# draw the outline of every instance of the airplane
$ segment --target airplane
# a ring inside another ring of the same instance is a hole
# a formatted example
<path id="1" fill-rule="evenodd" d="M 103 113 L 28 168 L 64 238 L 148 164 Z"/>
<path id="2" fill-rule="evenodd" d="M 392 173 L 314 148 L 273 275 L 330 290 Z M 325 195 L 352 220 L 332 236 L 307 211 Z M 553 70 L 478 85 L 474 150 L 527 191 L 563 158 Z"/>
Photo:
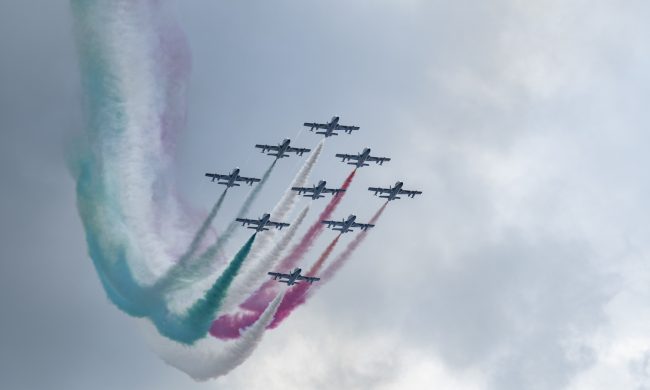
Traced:
<path id="1" fill-rule="evenodd" d="M 218 184 L 226 185 L 228 189 L 229 188 L 235 186 L 241 186 L 235 182 L 239 181 L 251 185 L 255 182 L 258 182 L 262 179 L 244 177 L 239 175 L 240 170 L 239 168 L 235 168 L 228 174 L 205 173 L 205 177 L 210 177 L 213 183 L 216 179 Z"/>
<path id="2" fill-rule="evenodd" d="M 401 195 L 405 194 L 409 197 L 413 198 L 417 195 L 422 194 L 422 191 L 404 190 L 403 187 L 403 182 L 397 181 L 393 187 L 386 188 L 370 187 L 367 189 L 370 191 L 374 191 L 374 195 L 378 195 L 379 193 L 387 195 L 379 195 L 380 198 L 385 198 L 389 201 L 397 199 L 402 199 L 397 195 Z"/>
<path id="3" fill-rule="evenodd" d="M 270 230 L 268 227 L 274 227 L 280 230 L 284 227 L 291 225 L 287 223 L 275 222 L 270 220 L 270 214 L 266 213 L 260 219 L 254 220 L 255 219 L 236 218 L 236 221 L 242 223 L 242 226 L 249 225 L 257 225 L 254 227 L 248 226 L 249 229 L 254 229 L 258 232 Z"/>
<path id="4" fill-rule="evenodd" d="M 325 197 L 325 196 L 321 194 L 331 193 L 333 197 L 341 192 L 345 192 L 345 189 L 334 189 L 326 188 L 326 181 L 320 180 L 318 184 L 311 187 L 292 187 L 291 189 L 294 191 L 298 191 L 298 194 L 306 197 L 310 197 L 313 199 L 317 199 Z M 310 194 L 304 194 L 306 193 L 312 193 Z"/>
<path id="5" fill-rule="evenodd" d="M 349 215 L 347 219 L 343 219 L 342 221 L 336 221 L 324 220 L 320 222 L 323 224 L 328 224 L 327 228 L 332 228 L 332 230 L 339 231 L 341 232 L 341 234 L 355 230 L 351 229 L 357 227 L 364 231 L 375 226 L 374 224 L 364 224 L 355 222 L 357 216 L 353 215 Z"/>
<path id="6" fill-rule="evenodd" d="M 303 126 L 310 127 L 310 131 L 314 131 L 314 129 L 322 129 L 325 131 L 317 131 L 316 134 L 323 134 L 326 138 L 332 136 L 336 136 L 339 134 L 334 131 L 342 130 L 349 134 L 352 134 L 352 131 L 361 129 L 357 126 L 350 126 L 340 125 L 339 122 L 340 116 L 333 116 L 329 123 L 304 123 Z"/>
<path id="7" fill-rule="evenodd" d="M 390 158 L 384 157 L 375 157 L 370 155 L 371 149 L 369 148 L 365 148 L 362 152 L 356 155 L 346 154 L 336 154 L 336 157 L 342 158 L 342 162 L 346 162 L 348 160 L 356 160 L 356 162 L 348 162 L 349 165 L 354 165 L 358 168 L 365 166 L 369 166 L 368 162 L 375 162 L 382 166 L 384 162 L 392 160 Z"/>
<path id="8" fill-rule="evenodd" d="M 301 273 L 301 268 L 296 268 L 288 274 L 273 272 L 268 272 L 268 275 L 273 276 L 273 280 L 279 280 L 280 283 L 285 283 L 289 286 L 301 283 L 298 281 L 302 280 L 306 281 L 310 284 L 321 279 L 316 277 L 302 276 Z"/>
<path id="9" fill-rule="evenodd" d="M 261 152 L 264 153 L 268 151 L 272 151 L 276 153 L 266 153 L 271 156 L 275 156 L 277 160 L 278 159 L 286 157 L 289 157 L 288 153 L 295 153 L 302 157 L 303 153 L 311 151 L 310 149 L 300 148 L 295 148 L 290 146 L 290 139 L 284 139 L 281 143 L 276 146 L 272 145 L 260 144 L 255 145 L 256 148 L 262 149 Z"/>

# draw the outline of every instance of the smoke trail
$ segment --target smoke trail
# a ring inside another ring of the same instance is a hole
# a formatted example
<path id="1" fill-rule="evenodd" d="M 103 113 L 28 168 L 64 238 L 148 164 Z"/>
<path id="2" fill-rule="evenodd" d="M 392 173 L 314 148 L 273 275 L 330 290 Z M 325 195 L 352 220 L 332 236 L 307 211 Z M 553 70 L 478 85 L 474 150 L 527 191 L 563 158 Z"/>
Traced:
<path id="1" fill-rule="evenodd" d="M 365 239 L 368 233 L 368 230 L 364 230 L 357 235 L 346 247 L 342 253 L 325 269 L 322 275 L 322 280 L 325 282 L 329 281 L 351 256 L 357 248 Z M 383 213 L 388 204 L 387 200 L 373 216 L 368 223 L 371 224 L 375 224 Z"/>
<path id="2" fill-rule="evenodd" d="M 215 320 L 211 328 L 210 333 L 215 337 L 225 340 L 239 337 L 240 329 L 249 326 L 257 320 L 265 308 L 259 310 L 247 310 L 238 312 L 234 314 L 222 316 Z M 272 326 L 275 327 L 282 320 L 287 317 L 294 308 L 302 302 L 300 300 L 308 289 L 310 285 L 306 283 L 301 283 L 294 287 L 286 293 Z M 338 242 L 341 235 L 337 235 L 335 239 L 329 244 L 306 275 L 312 275 L 317 274 L 324 263 L 331 253 Z M 264 293 L 265 298 L 274 292 L 268 288 Z M 270 297 L 269 301 L 274 298 Z M 277 284 L 275 281 L 271 283 Z"/>
<path id="3" fill-rule="evenodd" d="M 282 253 L 292 239 L 305 218 L 310 206 L 306 206 L 293 222 L 285 234 L 267 254 L 262 255 L 260 259 L 253 258 L 251 254 L 251 260 L 246 263 L 250 266 L 247 274 L 242 268 L 242 275 L 238 277 L 226 296 L 220 312 L 224 313 L 228 313 L 257 288 L 263 279 L 267 277 L 267 272 L 275 267 L 276 264 L 279 260 Z"/>
<path id="4" fill-rule="evenodd" d="M 238 340 L 225 343 L 219 343 L 212 339 L 201 340 L 194 346 L 190 348 L 184 345 L 176 343 L 160 336 L 156 331 L 145 323 L 146 327 L 144 330 L 149 344 L 154 351 L 158 355 L 168 364 L 184 372 L 195 380 L 203 381 L 225 375 L 245 361 L 252 353 L 262 340 L 266 327 L 270 324 L 283 298 L 284 293 L 278 295 L 266 309 L 257 322 L 243 332 Z"/>
<path id="5" fill-rule="evenodd" d="M 295 191 L 291 191 L 292 187 L 305 185 L 323 149 L 324 141 L 321 141 L 309 156 L 280 200 L 271 213 L 273 219 L 284 220 L 291 211 L 299 198 Z M 189 296 L 184 297 L 177 294 L 176 299 L 170 303 L 177 308 L 183 308 L 186 304 L 198 298 L 197 294 L 201 291 L 200 287 L 210 280 L 206 278 L 213 278 L 209 268 L 195 273 L 197 277 L 185 274 L 170 275 L 169 280 L 161 281 L 160 286 L 168 285 L 166 291 L 178 290 L 192 285 L 194 291 L 188 291 Z M 241 272 L 244 275 L 254 274 L 257 281 L 266 274 L 260 275 L 260 266 L 255 266 L 260 262 L 260 258 L 266 256 L 268 248 L 276 234 L 277 230 L 271 230 L 266 232 L 257 239 L 249 255 L 252 260 L 245 265 Z M 232 297 L 239 303 L 242 294 L 250 294 L 251 289 L 257 288 L 259 281 L 249 284 L 245 283 L 250 278 L 237 278 L 232 288 L 236 292 Z M 239 223 L 233 222 L 219 239 L 228 239 Z M 223 240 L 215 244 L 214 250 L 224 244 Z M 229 300 L 226 309 L 230 310 L 234 300 Z M 209 253 L 210 249 L 203 255 L 212 256 L 216 253 Z M 241 209 L 239 216 L 243 216 Z M 265 175 L 264 181 L 269 175 Z"/>
<path id="6" fill-rule="evenodd" d="M 216 202 L 212 208 L 210 212 L 197 232 L 185 253 L 180 257 L 179 263 L 185 263 L 189 259 L 193 257 L 211 225 L 222 205 L 228 190 L 228 188 L 226 188 Z"/>
<path id="7" fill-rule="evenodd" d="M 210 326 L 220 307 L 228 289 L 248 255 L 257 234 L 255 232 L 238 252 L 225 270 L 214 283 L 202 299 L 196 302 L 182 315 L 170 313 L 165 307 L 161 307 L 153 313 L 150 317 L 156 327 L 161 334 L 173 340 L 186 344 L 191 344 L 202 338 L 208 333 Z"/>
<path id="8" fill-rule="evenodd" d="M 333 198 L 319 216 L 318 220 L 311 226 L 307 233 L 303 236 L 301 240 L 292 250 L 289 255 L 284 258 L 281 264 L 281 267 L 286 268 L 291 268 L 295 266 L 296 262 L 300 260 L 304 255 L 313 245 L 316 240 L 324 229 L 324 225 L 320 222 L 326 219 L 330 219 L 332 214 L 340 203 L 347 192 L 348 191 L 343 191 L 334 196 Z M 353 170 L 345 180 L 341 187 L 343 189 L 348 189 L 351 184 L 357 170 Z"/>
<path id="9" fill-rule="evenodd" d="M 160 134 L 164 126 L 161 118 L 168 116 L 168 121 L 175 123 L 178 116 L 169 114 L 169 102 L 178 100 L 186 80 L 181 66 L 171 75 L 152 58 L 169 59 L 158 51 L 164 47 L 152 47 L 151 43 L 156 32 L 151 26 L 144 22 L 159 12 L 157 8 L 141 4 L 83 1 L 72 1 L 82 78 L 86 132 L 69 158 L 70 168 L 77 182 L 77 204 L 85 230 L 89 253 L 110 299 L 120 308 L 134 315 L 139 311 L 130 294 L 140 292 L 139 286 L 150 282 L 173 261 L 174 243 L 159 236 L 161 226 L 171 229 L 182 217 L 176 215 L 177 207 L 168 207 L 165 214 L 167 218 L 161 221 L 156 201 L 168 205 L 173 203 L 173 183 L 165 178 L 170 159 L 168 154 L 173 148 L 165 143 Z M 166 90 L 162 100 L 157 85 L 160 80 L 175 84 L 178 88 Z M 178 229 L 174 237 L 184 238 L 187 233 Z M 185 56 L 182 50 L 176 53 L 171 55 Z"/>
<path id="10" fill-rule="evenodd" d="M 290 226 L 284 237 L 269 251 L 269 247 L 273 241 L 278 231 L 274 230 L 269 231 L 256 240 L 250 255 L 252 259 L 242 270 L 243 277 L 237 279 L 227 298 L 228 303 L 223 310 L 228 313 L 234 304 L 240 303 L 244 296 L 250 294 L 256 289 L 270 267 L 276 263 L 279 257 L 295 234 L 308 210 L 308 206 Z M 310 174 L 318 159 L 324 146 L 324 139 L 316 147 L 302 166 L 283 195 L 270 214 L 274 220 L 284 221 L 290 213 L 300 197 L 292 188 L 305 186 Z"/>
<path id="11" fill-rule="evenodd" d="M 157 280 L 153 288 L 160 294 L 166 294 L 172 291 L 186 287 L 203 278 L 213 277 L 213 267 L 216 259 L 216 255 L 229 240 L 238 224 L 234 219 L 222 234 L 218 237 L 217 241 L 205 250 L 199 257 L 194 259 L 187 257 L 169 269 L 164 276 Z M 258 184 L 249 193 L 237 215 L 241 216 L 247 213 L 257 196 L 268 179 L 276 164 L 277 160 L 274 160 L 265 173 Z"/>
<path id="12" fill-rule="evenodd" d="M 325 140 L 323 139 L 311 153 L 296 175 L 294 179 L 270 214 L 273 219 L 282 221 L 288 216 L 300 197 L 296 191 L 292 191 L 292 187 L 305 187 L 310 174 L 318 159 L 323 149 Z M 268 246 L 273 240 L 278 231 L 272 230 L 261 239 L 257 241 L 252 251 L 254 257 L 266 251 Z"/>
<path id="13" fill-rule="evenodd" d="M 283 259 L 278 267 L 282 269 L 292 269 L 296 264 L 306 253 L 313 245 L 324 229 L 324 226 L 320 220 L 330 219 L 332 214 L 343 198 L 347 191 L 344 191 L 334 196 L 333 198 L 321 213 L 318 219 L 309 229 L 301 239 L 299 243 L 294 246 L 289 254 Z M 278 284 L 271 281 L 267 281 L 250 297 L 242 304 L 242 308 L 259 313 L 267 306 L 270 301 L 277 293 Z M 351 184 L 356 172 L 356 168 L 348 176 L 345 180 L 341 188 L 348 189 Z"/>
<path id="14" fill-rule="evenodd" d="M 290 315 L 293 310 L 305 302 L 306 298 L 306 294 L 312 285 L 308 283 L 301 283 L 286 294 L 272 322 L 268 327 L 270 329 L 277 327 L 284 319 Z M 329 256 L 340 239 L 341 235 L 339 234 L 326 248 L 316 262 L 310 269 L 307 276 L 318 275 L 320 269 Z"/>

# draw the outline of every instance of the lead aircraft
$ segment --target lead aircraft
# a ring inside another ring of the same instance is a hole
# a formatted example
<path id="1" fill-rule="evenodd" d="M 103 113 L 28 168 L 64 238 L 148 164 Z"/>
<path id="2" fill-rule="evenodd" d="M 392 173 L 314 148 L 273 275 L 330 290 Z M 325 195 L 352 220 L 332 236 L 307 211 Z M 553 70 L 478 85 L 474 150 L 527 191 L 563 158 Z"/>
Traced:
<path id="1" fill-rule="evenodd" d="M 307 122 L 302 125 L 310 127 L 310 131 L 314 131 L 316 129 L 325 130 L 323 131 L 316 131 L 316 134 L 323 134 L 326 138 L 332 136 L 336 136 L 339 134 L 335 132 L 341 130 L 342 130 L 349 134 L 356 130 L 361 128 L 357 126 L 348 126 L 339 124 L 340 116 L 333 116 L 329 123 L 311 123 Z"/>
<path id="2" fill-rule="evenodd" d="M 290 147 L 290 139 L 284 139 L 281 143 L 277 145 L 257 144 L 256 143 L 255 147 L 263 150 L 260 151 L 263 153 L 270 151 L 273 153 L 267 153 L 267 155 L 274 156 L 278 159 L 289 157 L 289 153 L 295 153 L 299 156 L 302 156 L 304 152 L 309 152 L 311 149 Z"/>

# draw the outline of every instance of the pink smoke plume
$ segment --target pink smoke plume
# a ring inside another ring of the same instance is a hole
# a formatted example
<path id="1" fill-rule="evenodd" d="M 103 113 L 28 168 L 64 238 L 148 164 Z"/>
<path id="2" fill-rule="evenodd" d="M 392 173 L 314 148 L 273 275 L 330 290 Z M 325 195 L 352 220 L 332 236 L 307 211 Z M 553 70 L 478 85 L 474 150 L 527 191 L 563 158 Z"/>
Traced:
<path id="1" fill-rule="evenodd" d="M 334 261 L 331 265 L 326 268 L 320 276 L 322 281 L 321 283 L 312 287 L 312 285 L 300 285 L 288 292 L 285 296 L 272 322 L 267 328 L 272 329 L 276 327 L 299 306 L 305 303 L 310 296 L 316 291 L 316 286 L 321 286 L 329 281 L 347 261 L 358 247 L 365 239 L 369 230 L 363 230 L 354 238 Z M 338 236 L 321 256 L 309 272 L 309 275 L 317 274 L 325 260 L 326 260 L 338 239 Z M 369 221 L 370 224 L 375 224 L 380 217 L 389 202 L 385 202 Z"/>
<path id="2" fill-rule="evenodd" d="M 368 233 L 368 230 L 364 230 L 356 236 L 330 265 L 322 272 L 321 278 L 324 283 L 328 281 L 332 278 L 351 256 L 356 249 L 365 239 Z M 375 224 L 382 214 L 387 206 L 388 202 L 385 202 L 377 212 L 373 216 L 368 223 Z"/>
<path id="3" fill-rule="evenodd" d="M 253 324 L 277 294 L 277 283 L 271 281 L 267 281 L 240 306 L 242 310 L 236 313 L 223 315 L 213 322 L 210 332 L 212 336 L 222 339 L 229 339 L 238 338 L 240 334 L 240 330 Z M 313 245 L 315 241 L 323 230 L 324 226 L 320 221 L 330 218 L 346 192 L 342 192 L 335 195 L 319 216 L 318 220 L 311 226 L 301 239 L 299 243 L 294 246 L 291 251 L 281 262 L 279 266 L 280 269 L 291 269 L 306 253 Z M 348 189 L 351 184 L 356 172 L 356 168 L 347 177 L 340 188 Z"/>
<path id="4" fill-rule="evenodd" d="M 272 322 L 268 325 L 267 329 L 272 329 L 278 326 L 284 319 L 290 315 L 292 311 L 306 301 L 306 295 L 312 284 L 302 283 L 288 291 L 285 295 L 278 309 Z M 307 275 L 311 276 L 319 273 L 320 269 L 331 253 L 342 235 L 339 234 L 327 247 L 308 272 Z"/>

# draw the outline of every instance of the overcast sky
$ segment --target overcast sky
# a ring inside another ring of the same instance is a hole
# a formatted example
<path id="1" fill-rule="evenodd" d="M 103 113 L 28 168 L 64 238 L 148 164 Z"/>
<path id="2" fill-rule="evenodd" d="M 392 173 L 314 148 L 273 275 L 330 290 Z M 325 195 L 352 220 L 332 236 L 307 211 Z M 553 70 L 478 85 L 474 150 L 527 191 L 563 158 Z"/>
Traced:
<path id="1" fill-rule="evenodd" d="M 293 1 L 170 1 L 192 51 L 188 125 L 181 137 L 175 172 L 184 197 L 198 209 L 209 209 L 219 190 L 201 177 L 205 171 L 226 171 L 237 165 L 248 175 L 260 175 L 270 160 L 252 149 L 254 143 L 276 143 L 287 136 L 300 146 L 314 147 L 320 137 L 300 130 L 303 121 L 324 121 L 338 113 L 344 123 L 362 126 L 359 132 L 329 140 L 313 178 L 339 182 L 350 172 L 333 154 L 358 152 L 366 145 L 392 162 L 361 169 L 335 218 L 354 213 L 367 220 L 382 203 L 364 188 L 404 180 L 407 187 L 425 191 L 421 198 L 393 201 L 362 247 L 340 274 L 277 329 L 269 332 L 254 355 L 230 375 L 198 385 L 150 352 L 136 323 L 108 302 L 86 252 L 83 230 L 75 207 L 74 183 L 64 164 L 64 148 L 71 133 L 82 128 L 81 93 L 69 6 L 66 1 L 0 1 L 0 387 L 11 389 L 484 389 L 650 389 L 650 230 L 647 223 L 650 175 L 648 168 L 650 75 L 650 3 L 643 1 L 567 0 L 427 1 L 423 0 Z M 271 209 L 293 176 L 300 160 L 284 159 L 252 211 L 256 215 Z M 215 224 L 224 227 L 235 211 L 221 213 Z M 247 238 L 243 232 L 233 242 L 233 249 Z M 234 196 L 225 203 L 232 208 L 238 205 Z M 325 234 L 317 249 L 332 237 Z"/>

